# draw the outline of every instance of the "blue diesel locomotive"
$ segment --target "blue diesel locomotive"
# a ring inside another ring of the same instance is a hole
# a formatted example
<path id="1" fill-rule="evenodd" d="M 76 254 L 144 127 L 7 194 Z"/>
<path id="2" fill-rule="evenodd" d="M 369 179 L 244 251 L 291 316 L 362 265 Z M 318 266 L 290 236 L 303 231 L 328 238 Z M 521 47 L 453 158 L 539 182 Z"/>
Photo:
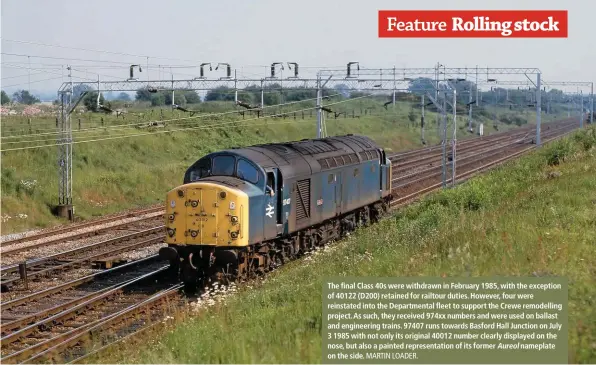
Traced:
<path id="1" fill-rule="evenodd" d="M 160 250 L 160 256 L 170 261 L 172 268 L 188 286 L 196 286 L 199 280 L 236 280 L 240 278 L 250 278 L 268 271 L 328 241 L 339 238 L 359 225 L 376 221 L 387 210 L 391 195 L 391 164 L 383 149 L 366 136 L 346 135 L 317 139 L 308 139 L 294 142 L 266 144 L 231 149 L 208 154 L 189 167 L 184 176 L 184 183 L 168 192 L 166 204 L 166 246 Z"/>

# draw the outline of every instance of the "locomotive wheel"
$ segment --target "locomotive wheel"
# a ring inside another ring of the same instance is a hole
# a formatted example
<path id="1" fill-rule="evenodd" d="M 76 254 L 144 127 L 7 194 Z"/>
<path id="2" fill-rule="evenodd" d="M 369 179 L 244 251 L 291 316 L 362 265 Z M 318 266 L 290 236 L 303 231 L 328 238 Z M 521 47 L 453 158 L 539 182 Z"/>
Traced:
<path id="1" fill-rule="evenodd" d="M 198 271 L 194 269 L 189 265 L 188 261 L 184 261 L 181 266 L 181 278 L 184 284 L 185 292 L 190 293 L 195 293 L 198 288 Z"/>

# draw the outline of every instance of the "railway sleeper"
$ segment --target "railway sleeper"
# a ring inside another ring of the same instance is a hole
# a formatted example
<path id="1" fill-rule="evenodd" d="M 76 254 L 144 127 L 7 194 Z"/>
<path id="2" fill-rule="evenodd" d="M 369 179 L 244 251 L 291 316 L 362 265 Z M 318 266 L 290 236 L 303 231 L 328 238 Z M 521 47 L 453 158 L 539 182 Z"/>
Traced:
<path id="1" fill-rule="evenodd" d="M 104 270 L 113 268 L 119 266 L 123 265 L 129 262 L 129 260 L 117 256 L 114 256 L 110 257 L 97 260 L 94 260 L 91 264 L 91 268 L 93 269 Z"/>

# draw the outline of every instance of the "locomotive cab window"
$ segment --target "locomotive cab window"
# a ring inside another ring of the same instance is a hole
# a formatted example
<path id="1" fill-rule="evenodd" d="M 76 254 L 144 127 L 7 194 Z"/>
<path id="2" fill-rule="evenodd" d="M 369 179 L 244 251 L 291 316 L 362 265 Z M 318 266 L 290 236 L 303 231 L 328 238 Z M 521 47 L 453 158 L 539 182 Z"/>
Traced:
<path id="1" fill-rule="evenodd" d="M 211 175 L 218 176 L 234 176 L 235 159 L 233 156 L 225 155 L 221 155 L 213 157 L 213 162 L 212 171 Z"/>
<path id="2" fill-rule="evenodd" d="M 267 179 L 266 192 L 271 192 L 271 196 L 275 195 L 274 190 L 275 186 L 274 185 L 274 181 L 275 181 L 273 172 L 267 172 Z"/>
<path id="3" fill-rule="evenodd" d="M 251 164 L 247 161 L 243 159 L 239 159 L 237 166 L 237 177 L 243 180 L 245 180 L 254 184 L 258 182 L 259 178 L 259 174 L 257 169 Z"/>
<path id="4" fill-rule="evenodd" d="M 355 169 L 354 170 L 354 174 L 353 172 L 354 176 L 358 176 L 359 172 L 359 169 L 357 168 Z"/>
<path id="5" fill-rule="evenodd" d="M 329 174 L 328 177 L 328 183 L 333 183 L 335 180 L 334 174 Z"/>
<path id="6" fill-rule="evenodd" d="M 193 182 L 198 180 L 209 175 L 211 171 L 211 161 L 209 158 L 205 158 L 198 161 L 190 170 L 188 174 L 185 178 L 185 182 Z"/>

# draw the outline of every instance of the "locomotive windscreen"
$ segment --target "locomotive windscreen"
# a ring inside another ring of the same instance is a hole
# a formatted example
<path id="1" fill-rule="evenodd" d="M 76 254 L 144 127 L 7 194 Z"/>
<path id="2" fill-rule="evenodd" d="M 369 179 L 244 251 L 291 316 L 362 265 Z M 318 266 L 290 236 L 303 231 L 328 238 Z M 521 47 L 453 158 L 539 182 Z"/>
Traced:
<path id="1" fill-rule="evenodd" d="M 211 171 L 211 158 L 203 158 L 190 167 L 187 171 L 184 178 L 184 183 L 194 182 L 203 177 L 209 176 Z"/>
<path id="2" fill-rule="evenodd" d="M 209 176 L 232 176 L 249 182 L 256 185 L 261 174 L 253 164 L 242 158 L 237 159 L 231 155 L 217 155 L 213 157 L 205 157 L 196 162 L 189 168 L 185 174 L 184 180 L 184 184 L 190 183 Z"/>

